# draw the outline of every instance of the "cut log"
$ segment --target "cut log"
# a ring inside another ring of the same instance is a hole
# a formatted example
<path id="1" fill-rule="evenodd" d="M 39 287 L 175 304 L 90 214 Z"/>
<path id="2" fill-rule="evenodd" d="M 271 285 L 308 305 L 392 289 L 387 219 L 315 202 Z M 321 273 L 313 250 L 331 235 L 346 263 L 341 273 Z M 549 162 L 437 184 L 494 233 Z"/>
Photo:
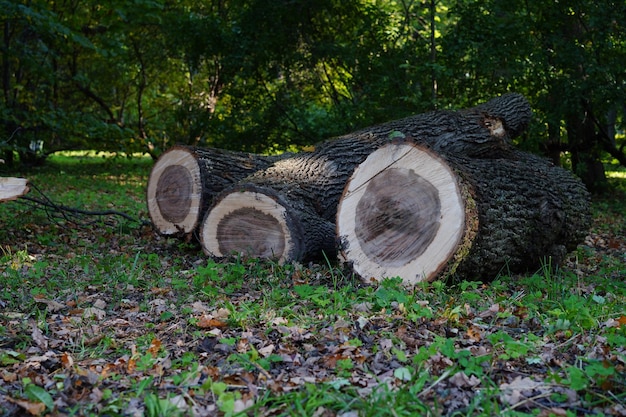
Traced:
<path id="1" fill-rule="evenodd" d="M 506 94 L 476 107 L 458 112 L 448 111 L 436 111 L 378 125 L 323 142 L 313 152 L 299 154 L 277 162 L 268 168 L 251 175 L 244 181 L 271 188 L 295 200 L 301 200 L 314 209 L 323 219 L 334 222 L 338 204 L 346 184 L 356 167 L 377 149 L 400 137 L 422 145 L 441 155 L 454 154 L 485 158 L 495 158 L 508 155 L 514 149 L 509 140 L 522 132 L 530 121 L 531 112 L 528 102 L 520 94 Z"/>
<path id="2" fill-rule="evenodd" d="M 426 148 L 412 143 L 393 143 L 380 148 L 359 165 L 348 182 L 338 207 L 337 228 L 343 260 L 352 264 L 355 271 L 366 281 L 378 281 L 386 277 L 401 277 L 407 286 L 454 273 L 463 279 L 492 279 L 499 273 L 514 273 L 540 267 L 541 263 L 550 259 L 556 264 L 583 239 L 590 225 L 589 195 L 582 183 L 568 171 L 554 166 L 547 160 L 510 148 L 507 158 L 471 158 L 449 154 L 442 158 Z"/>
<path id="3" fill-rule="evenodd" d="M 246 154 L 244 161 L 253 161 L 241 172 L 242 156 L 224 151 L 217 159 L 212 149 L 208 158 L 219 164 L 194 177 L 183 201 L 189 200 L 189 194 L 203 201 L 194 205 L 194 223 L 211 199 L 215 202 L 204 218 L 199 233 L 205 252 L 213 256 L 227 256 L 234 253 L 289 261 L 315 257 L 332 250 L 333 243 L 339 241 L 342 256 L 367 281 L 400 275 L 408 285 L 452 274 L 467 279 L 491 279 L 501 272 L 512 273 L 538 267 L 550 258 L 555 265 L 584 238 L 590 222 L 588 194 L 581 182 L 569 172 L 551 165 L 547 160 L 516 150 L 509 141 L 526 128 L 531 116 L 529 103 L 519 94 L 508 94 L 471 109 L 456 112 L 440 111 L 423 114 L 375 126 L 321 143 L 313 152 L 300 154 L 277 161 L 268 161 L 258 156 Z M 192 210 L 189 204 L 179 207 L 177 200 L 181 184 L 168 178 L 173 173 L 162 168 L 152 181 L 165 183 L 150 192 L 158 207 L 157 189 L 171 218 L 187 216 Z M 191 231 L 196 226 L 176 224 L 175 230 Z M 337 230 L 334 240 L 329 230 L 335 221 Z M 199 165 L 194 155 L 195 162 L 181 165 L 195 167 Z M 221 184 L 215 189 L 207 189 L 206 184 Z"/>
<path id="4" fill-rule="evenodd" d="M 277 190 L 281 193 L 294 192 L 307 202 L 323 219 L 334 222 L 338 202 L 346 182 L 355 167 L 366 159 L 369 154 L 397 135 L 408 136 L 440 153 L 458 153 L 494 157 L 510 149 L 509 139 L 520 133 L 530 121 L 530 105 L 520 94 L 506 94 L 474 108 L 459 112 L 439 111 L 418 115 L 372 127 L 322 143 L 312 153 L 302 153 L 290 158 L 272 157 L 213 149 L 206 149 L 176 146 L 164 153 L 155 164 L 149 177 L 147 193 L 148 210 L 156 231 L 166 235 L 187 235 L 198 227 L 213 199 L 222 190 L 250 175 L 246 181 Z M 291 184 L 298 184 L 298 190 L 289 190 Z"/>
<path id="5" fill-rule="evenodd" d="M 0 177 L 0 202 L 14 200 L 25 194 L 29 192 L 28 180 L 23 178 L 9 177 Z"/>
<path id="6" fill-rule="evenodd" d="M 286 156 L 264 156 L 240 152 L 234 152 L 216 149 L 206 149 L 182 146 L 175 146 L 162 154 L 153 167 L 149 177 L 147 189 L 147 201 L 148 211 L 155 228 L 160 234 L 186 236 L 197 228 L 214 197 L 221 191 L 255 171 L 269 167 L 272 163 Z"/>
<path id="7" fill-rule="evenodd" d="M 335 228 L 334 223 L 323 220 L 301 200 L 293 201 L 271 189 L 248 183 L 244 183 L 226 190 L 219 195 L 203 221 L 199 232 L 201 244 L 205 253 L 213 257 L 238 256 L 257 258 L 274 259 L 281 263 L 292 261 L 313 260 L 324 254 L 332 258 L 336 257 Z"/>
<path id="8" fill-rule="evenodd" d="M 465 213 L 465 205 L 458 177 L 447 163 L 426 148 L 411 144 L 391 144 L 383 147 L 372 153 L 355 171 L 348 183 L 337 212 L 337 233 L 340 238 L 343 256 L 352 263 L 356 272 L 367 279 L 400 276 L 411 284 L 436 276 L 459 249 L 462 238 L 465 234 L 465 216 L 471 217 L 473 213 Z"/>

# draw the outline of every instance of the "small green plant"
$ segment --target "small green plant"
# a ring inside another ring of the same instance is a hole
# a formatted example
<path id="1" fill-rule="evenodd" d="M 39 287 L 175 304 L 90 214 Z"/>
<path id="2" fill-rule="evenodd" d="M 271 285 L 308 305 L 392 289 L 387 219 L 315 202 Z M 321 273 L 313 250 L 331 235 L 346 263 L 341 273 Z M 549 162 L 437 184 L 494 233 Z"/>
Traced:
<path id="1" fill-rule="evenodd" d="M 409 297 L 403 286 L 401 278 L 397 277 L 395 278 L 385 279 L 380 284 L 378 288 L 374 293 L 375 304 L 382 309 L 386 309 L 390 307 L 394 304 L 405 304 L 409 301 Z"/>
<path id="2" fill-rule="evenodd" d="M 354 364 L 351 358 L 346 358 L 344 359 L 338 359 L 336 362 L 337 370 L 337 374 L 340 376 L 350 376 L 350 371 L 354 368 Z"/>
<path id="3" fill-rule="evenodd" d="M 219 264 L 209 259 L 206 266 L 198 266 L 196 269 L 197 274 L 193 277 L 193 286 L 196 291 L 212 297 L 222 294 L 230 295 L 242 288 L 244 276 L 246 272 L 245 266 L 239 262 L 232 264 Z"/>
<path id="4" fill-rule="evenodd" d="M 176 416 L 183 415 L 182 411 L 178 409 L 176 405 L 172 403 L 169 399 L 165 398 L 160 398 L 155 394 L 149 393 L 144 396 L 145 412 L 146 417 L 163 417 Z"/>
<path id="5" fill-rule="evenodd" d="M 39 386 L 34 384 L 30 378 L 23 378 L 22 381 L 24 393 L 25 397 L 29 400 L 44 405 L 46 410 L 50 413 L 54 408 L 54 402 L 52 397 L 50 393 L 45 389 Z"/>
<path id="6" fill-rule="evenodd" d="M 302 285 L 298 285 L 294 286 L 294 290 L 301 298 L 312 301 L 316 306 L 324 308 L 328 306 L 332 301 L 329 296 L 329 289 L 323 286 L 313 286 L 306 284 Z"/>
<path id="7" fill-rule="evenodd" d="M 528 335 L 523 339 L 516 339 L 507 333 L 502 331 L 498 331 L 488 336 L 488 338 L 496 353 L 496 357 L 502 360 L 505 360 L 521 358 L 526 356 L 536 348 L 536 345 L 539 341 L 537 337 L 532 335 Z"/>

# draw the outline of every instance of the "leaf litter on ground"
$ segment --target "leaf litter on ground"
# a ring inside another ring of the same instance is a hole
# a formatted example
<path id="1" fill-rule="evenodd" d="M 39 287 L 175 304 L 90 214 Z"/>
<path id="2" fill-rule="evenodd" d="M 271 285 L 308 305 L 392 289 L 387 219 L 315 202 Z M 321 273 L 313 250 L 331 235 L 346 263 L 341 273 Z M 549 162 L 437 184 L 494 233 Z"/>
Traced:
<path id="1" fill-rule="evenodd" d="M 434 282 L 407 291 L 397 279 L 387 280 L 377 287 L 367 286 L 345 270 L 326 265 L 278 265 L 265 261 L 239 259 L 218 261 L 206 259 L 196 245 L 156 235 L 146 225 L 93 225 L 49 224 L 43 220 L 17 225 L 3 235 L 12 243 L 2 245 L 0 332 L 0 415 L 239 415 L 367 416 L 372 415 L 626 415 L 626 333 L 625 234 L 623 217 L 613 229 L 597 228 L 559 270 L 549 268 L 524 276 L 500 277 L 492 282 Z"/>

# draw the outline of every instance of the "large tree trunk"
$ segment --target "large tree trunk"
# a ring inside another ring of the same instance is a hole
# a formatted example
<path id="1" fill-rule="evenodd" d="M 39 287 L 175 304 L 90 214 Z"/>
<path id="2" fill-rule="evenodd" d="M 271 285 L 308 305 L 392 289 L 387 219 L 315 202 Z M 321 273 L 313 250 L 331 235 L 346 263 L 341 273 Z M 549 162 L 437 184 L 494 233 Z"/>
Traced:
<path id="1" fill-rule="evenodd" d="M 520 94 L 507 94 L 476 107 L 459 112 L 439 111 L 422 114 L 368 128 L 321 143 L 313 152 L 297 154 L 277 162 L 268 168 L 257 172 L 246 178 L 245 181 L 271 188 L 295 200 L 302 200 L 325 220 L 334 222 L 338 203 L 342 195 L 345 185 L 355 168 L 377 149 L 399 138 L 406 138 L 417 144 L 421 144 L 442 155 L 457 154 L 475 157 L 493 158 L 512 153 L 510 139 L 520 134 L 529 123 L 531 114 L 529 103 Z"/>
<path id="2" fill-rule="evenodd" d="M 491 279 L 499 273 L 518 272 L 540 267 L 542 262 L 557 263 L 584 238 L 590 223 L 588 193 L 580 181 L 569 172 L 555 166 L 550 161 L 512 149 L 508 157 L 485 159 L 451 155 L 441 158 L 423 147 L 410 143 L 395 143 L 383 147 L 371 154 L 363 164 L 359 165 L 350 179 L 338 208 L 337 229 L 344 260 L 352 263 L 355 271 L 367 281 L 399 276 L 409 285 L 453 273 L 465 279 Z"/>
<path id="3" fill-rule="evenodd" d="M 205 253 L 218 256 L 240 253 L 258 257 L 273 257 L 283 261 L 300 260 L 331 253 L 338 238 L 329 232 L 336 221 L 342 256 L 367 280 L 399 275 L 409 284 L 451 273 L 468 278 L 492 278 L 499 272 L 512 272 L 538 266 L 543 259 L 553 258 L 555 264 L 583 238 L 589 224 L 589 208 L 586 190 L 571 173 L 555 167 L 546 160 L 516 150 L 509 141 L 526 128 L 532 114 L 527 101 L 519 94 L 507 94 L 474 108 L 458 112 L 437 111 L 375 126 L 322 143 L 313 152 L 299 154 L 279 161 L 246 177 L 220 194 L 204 218 L 199 232 Z M 221 170 L 231 172 L 236 161 L 227 160 Z"/>
<path id="4" fill-rule="evenodd" d="M 254 172 L 268 167 L 281 157 L 271 157 L 239 152 L 234 152 L 216 149 L 206 149 L 184 146 L 176 146 L 163 153 L 153 167 L 148 180 L 147 195 L 148 210 L 154 226 L 159 233 L 166 235 L 188 235 L 197 228 L 214 197 L 221 191 Z"/>

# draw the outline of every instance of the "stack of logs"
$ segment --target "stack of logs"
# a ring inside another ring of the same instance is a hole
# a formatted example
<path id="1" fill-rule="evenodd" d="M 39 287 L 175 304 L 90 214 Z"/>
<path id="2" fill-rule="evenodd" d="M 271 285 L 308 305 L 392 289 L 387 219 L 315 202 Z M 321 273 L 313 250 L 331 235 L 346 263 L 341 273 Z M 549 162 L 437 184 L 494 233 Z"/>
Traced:
<path id="1" fill-rule="evenodd" d="M 162 235 L 197 236 L 205 253 L 214 257 L 237 255 L 275 259 L 281 262 L 305 261 L 326 256 L 348 262 L 366 282 L 378 281 L 385 277 L 401 277 L 407 285 L 453 274 L 465 279 L 490 279 L 502 272 L 511 273 L 537 268 L 547 260 L 557 263 L 583 240 L 590 224 L 589 196 L 581 182 L 568 171 L 555 166 L 547 160 L 516 149 L 510 141 L 525 130 L 531 118 L 531 109 L 525 98 L 518 94 L 507 94 L 475 107 L 460 111 L 438 111 L 418 115 L 372 127 L 324 142 L 310 152 L 272 157 L 246 153 L 177 146 L 162 154 L 150 174 L 147 193 L 148 209 L 155 227 Z"/>

